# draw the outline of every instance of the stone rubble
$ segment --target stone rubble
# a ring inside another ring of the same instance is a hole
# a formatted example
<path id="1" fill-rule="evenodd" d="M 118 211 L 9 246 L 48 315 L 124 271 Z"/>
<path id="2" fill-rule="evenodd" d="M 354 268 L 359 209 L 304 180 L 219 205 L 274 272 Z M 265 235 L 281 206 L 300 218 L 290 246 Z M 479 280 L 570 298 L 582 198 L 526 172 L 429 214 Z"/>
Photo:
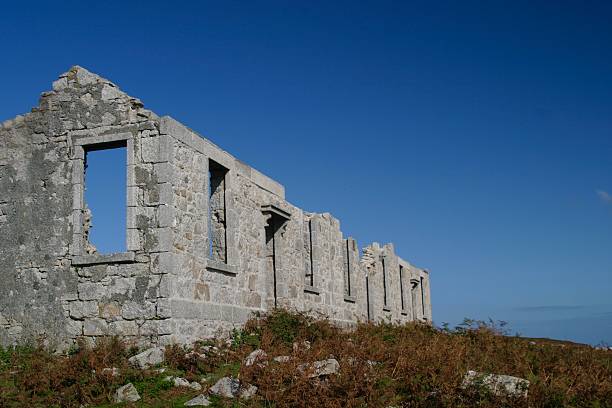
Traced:
<path id="1" fill-rule="evenodd" d="M 169 382 L 173 382 L 174 387 L 183 387 L 190 388 L 196 391 L 198 391 L 202 389 L 202 385 L 196 382 L 190 382 L 187 380 L 183 378 L 179 377 L 167 376 L 164 380 Z"/>
<path id="2" fill-rule="evenodd" d="M 255 395 L 257 391 L 257 387 L 249 384 L 241 384 L 240 380 L 230 377 L 223 377 L 216 382 L 209 390 L 210 394 L 216 395 L 227 398 L 234 398 L 239 397 L 244 399 L 248 399 Z"/>
<path id="3" fill-rule="evenodd" d="M 298 372 L 309 372 L 308 378 L 312 378 L 331 375 L 338 373 L 340 369 L 340 365 L 338 361 L 333 358 L 328 359 L 320 361 L 316 361 L 311 364 L 306 363 L 298 366 Z"/>
<path id="4" fill-rule="evenodd" d="M 111 376 L 111 377 L 115 377 L 120 375 L 120 371 L 118 368 L 114 367 L 111 368 L 107 367 L 108 368 L 103 368 L 101 372 L 103 373 L 101 374 L 107 374 Z"/>
<path id="5" fill-rule="evenodd" d="M 507 395 L 517 397 L 527 397 L 528 390 L 530 383 L 528 380 L 507 375 L 489 374 L 485 374 L 470 370 L 469 370 L 464 377 L 462 387 L 465 388 L 472 386 L 478 386 L 482 385 L 495 395 Z"/>
<path id="6" fill-rule="evenodd" d="M 266 364 L 264 360 L 267 358 L 267 354 L 264 350 L 260 349 L 257 349 L 250 353 L 247 357 L 244 362 L 244 365 L 248 367 L 253 365 L 255 362 L 259 361 L 261 365 L 262 364 Z"/>
<path id="7" fill-rule="evenodd" d="M 165 359 L 165 347 L 155 347 L 146 350 L 128 359 L 129 363 L 133 365 L 142 369 L 146 369 L 150 368 L 155 365 L 163 363 Z"/>
<path id="8" fill-rule="evenodd" d="M 209 406 L 211 403 L 208 398 L 205 395 L 201 394 L 188 401 L 183 405 L 186 406 L 191 407 L 204 406 Z"/>
<path id="9" fill-rule="evenodd" d="M 141 399 L 141 398 L 136 389 L 132 383 L 128 383 L 117 390 L 114 396 L 114 403 L 131 402 L 135 402 Z"/>

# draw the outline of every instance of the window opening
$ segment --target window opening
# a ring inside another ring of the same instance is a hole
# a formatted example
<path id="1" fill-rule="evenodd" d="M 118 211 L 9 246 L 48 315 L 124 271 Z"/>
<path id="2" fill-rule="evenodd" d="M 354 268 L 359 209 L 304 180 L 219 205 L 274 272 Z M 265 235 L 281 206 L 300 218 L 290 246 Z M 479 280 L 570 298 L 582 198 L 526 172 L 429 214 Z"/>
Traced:
<path id="1" fill-rule="evenodd" d="M 209 159 L 209 202 L 208 227 L 209 249 L 209 258 L 216 261 L 228 264 L 227 251 L 226 197 L 226 182 L 228 169 Z"/>
<path id="2" fill-rule="evenodd" d="M 386 308 L 388 304 L 387 293 L 387 273 L 386 269 L 385 260 L 383 257 L 382 259 L 383 279 L 383 289 L 384 301 L 384 305 Z"/>
<path id="3" fill-rule="evenodd" d="M 345 277 L 345 293 L 347 296 L 351 296 L 351 262 L 350 251 L 351 253 L 350 246 L 350 240 L 346 239 L 346 257 L 345 272 L 346 270 Z"/>
<path id="4" fill-rule="evenodd" d="M 127 181 L 126 173 L 127 167 L 127 149 L 126 140 L 116 142 L 84 146 L 85 152 L 84 196 L 83 215 L 84 227 L 83 232 L 84 252 L 88 254 L 100 253 L 105 254 L 127 252 L 126 226 L 127 210 Z"/>
<path id="5" fill-rule="evenodd" d="M 403 270 L 404 269 L 402 265 L 400 265 L 399 268 L 400 291 L 401 303 L 401 310 L 403 311 L 405 310 L 404 295 L 403 276 L 404 275 Z"/>
<path id="6" fill-rule="evenodd" d="M 420 277 L 420 283 L 421 299 L 422 313 L 422 317 L 425 318 L 425 309 L 424 294 L 423 281 L 423 277 Z"/>
<path id="7" fill-rule="evenodd" d="M 306 284 L 309 286 L 314 287 L 314 270 L 313 243 L 313 239 L 312 220 L 308 220 L 308 238 L 309 242 L 308 246 L 309 266 L 307 270 L 306 277 Z"/>

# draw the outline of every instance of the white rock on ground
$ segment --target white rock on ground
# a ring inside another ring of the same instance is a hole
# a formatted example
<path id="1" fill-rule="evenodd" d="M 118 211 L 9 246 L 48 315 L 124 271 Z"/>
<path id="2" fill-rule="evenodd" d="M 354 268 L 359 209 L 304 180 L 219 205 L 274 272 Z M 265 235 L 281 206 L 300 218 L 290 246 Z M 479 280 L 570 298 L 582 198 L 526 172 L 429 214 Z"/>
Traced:
<path id="1" fill-rule="evenodd" d="M 228 377 L 223 377 L 216 382 L 209 390 L 210 393 L 216 395 L 228 398 L 234 398 L 234 396 L 238 394 L 240 386 L 239 380 Z"/>
<path id="2" fill-rule="evenodd" d="M 311 347 L 311 343 L 308 341 L 306 340 L 300 343 L 294 342 L 293 345 L 293 351 L 295 352 L 297 352 L 301 349 L 305 350 L 309 350 Z"/>
<path id="3" fill-rule="evenodd" d="M 117 390 L 114 396 L 115 403 L 130 402 L 136 402 L 141 398 L 132 383 L 128 383 Z"/>
<path id="4" fill-rule="evenodd" d="M 120 373 L 119 369 L 115 367 L 109 368 L 111 367 L 106 367 L 108 368 L 103 368 L 101 372 L 103 374 L 109 374 L 113 377 L 115 377 L 119 375 Z"/>
<path id="5" fill-rule="evenodd" d="M 223 377 L 214 385 L 208 390 L 211 394 L 229 398 L 242 397 L 240 398 L 248 399 L 255 395 L 257 391 L 257 387 L 249 384 L 241 385 L 240 380 L 234 378 L 228 377 Z"/>
<path id="6" fill-rule="evenodd" d="M 184 405 L 185 406 L 209 406 L 211 403 L 208 398 L 205 395 L 201 394 L 191 400 L 187 401 Z"/>
<path id="7" fill-rule="evenodd" d="M 177 387 L 190 387 L 190 382 L 187 380 L 183 378 L 179 377 L 171 377 L 171 379 L 169 380 L 173 381 L 174 386 Z"/>
<path id="8" fill-rule="evenodd" d="M 249 399 L 253 397 L 256 393 L 258 389 L 259 388 L 255 386 L 250 384 L 246 384 L 241 390 L 239 394 L 240 398 L 247 399 Z"/>
<path id="9" fill-rule="evenodd" d="M 264 350 L 260 349 L 257 349 L 250 353 L 245 360 L 244 363 L 247 367 L 251 366 L 256 363 L 255 362 L 264 360 L 267 358 L 267 354 Z"/>
<path id="10" fill-rule="evenodd" d="M 169 382 L 173 382 L 175 388 L 176 387 L 185 387 L 190 388 L 196 391 L 198 391 L 202 389 L 202 387 L 199 383 L 195 382 L 190 382 L 187 380 L 183 378 L 179 377 L 167 376 L 164 380 Z"/>
<path id="11" fill-rule="evenodd" d="M 505 395 L 526 397 L 530 383 L 528 380 L 513 376 L 492 374 L 485 374 L 470 370 L 465 375 L 462 386 L 464 388 L 481 385 L 487 388 L 495 395 Z"/>
<path id="12" fill-rule="evenodd" d="M 340 366 L 337 360 L 332 358 L 327 360 L 317 361 L 311 364 L 303 364 L 297 367 L 300 372 L 309 371 L 312 369 L 313 372 L 309 374 L 309 378 L 330 375 L 338 373 Z"/>
<path id="13" fill-rule="evenodd" d="M 274 361 L 280 363 L 286 363 L 290 361 L 291 357 L 289 356 L 278 356 L 273 358 Z"/>
<path id="14" fill-rule="evenodd" d="M 190 351 L 189 353 L 185 354 L 184 358 L 185 357 L 187 359 L 193 359 L 191 358 L 203 360 L 206 359 L 206 355 L 205 354 L 194 351 Z"/>
<path id="15" fill-rule="evenodd" d="M 142 369 L 145 369 L 161 363 L 164 361 L 164 357 L 165 351 L 164 347 L 154 347 L 156 348 L 151 348 L 130 358 L 128 361 L 133 365 Z"/>

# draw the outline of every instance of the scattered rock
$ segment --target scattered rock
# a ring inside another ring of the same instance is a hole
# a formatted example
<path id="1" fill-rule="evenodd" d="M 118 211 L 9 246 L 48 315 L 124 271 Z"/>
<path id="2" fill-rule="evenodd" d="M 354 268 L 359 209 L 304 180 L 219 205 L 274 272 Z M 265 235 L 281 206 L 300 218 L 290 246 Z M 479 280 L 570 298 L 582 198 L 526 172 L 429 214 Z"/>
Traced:
<path id="1" fill-rule="evenodd" d="M 273 358 L 273 361 L 280 363 L 286 363 L 290 361 L 291 357 L 289 356 L 278 356 Z"/>
<path id="2" fill-rule="evenodd" d="M 229 377 L 223 377 L 216 382 L 209 390 L 211 394 L 220 396 L 228 398 L 234 398 L 234 396 L 238 394 L 240 387 L 240 380 Z"/>
<path id="3" fill-rule="evenodd" d="M 256 361 L 260 360 L 264 360 L 267 358 L 267 354 L 264 350 L 260 349 L 257 349 L 250 353 L 245 360 L 244 363 L 246 367 L 252 366 Z"/>
<path id="4" fill-rule="evenodd" d="M 187 380 L 183 378 L 179 377 L 171 377 L 171 381 L 173 381 L 175 387 L 190 387 L 190 382 Z"/>
<path id="5" fill-rule="evenodd" d="M 112 377 L 115 377 L 120 375 L 120 373 L 119 369 L 115 367 L 110 368 L 106 367 L 108 368 L 103 368 L 101 372 L 103 374 L 108 374 Z"/>
<path id="6" fill-rule="evenodd" d="M 162 363 L 164 360 L 165 349 L 162 347 L 154 347 L 156 348 L 151 348 L 141 353 L 134 356 L 129 359 L 129 363 L 142 369 L 146 369 L 158 364 Z"/>
<path id="7" fill-rule="evenodd" d="M 141 398 L 132 383 L 128 383 L 117 390 L 114 396 L 115 403 L 130 402 L 136 402 Z"/>
<path id="8" fill-rule="evenodd" d="M 293 345 L 293 350 L 294 352 L 298 352 L 301 349 L 305 350 L 309 350 L 311 348 L 311 344 L 310 342 L 305 340 L 306 341 L 304 341 L 300 343 L 294 342 Z"/>
<path id="9" fill-rule="evenodd" d="M 205 354 L 194 351 L 192 351 L 184 355 L 184 357 L 187 359 L 199 359 L 203 360 L 206 359 L 206 355 Z"/>
<path id="10" fill-rule="evenodd" d="M 199 391 L 203 388 L 202 387 L 199 383 L 195 382 L 190 382 L 187 380 L 183 378 L 179 377 L 168 376 L 164 378 L 164 380 L 169 382 L 173 382 L 175 388 L 176 387 L 185 387 L 190 388 L 194 390 Z"/>
<path id="11" fill-rule="evenodd" d="M 211 394 L 229 398 L 242 397 L 240 398 L 248 399 L 255 395 L 257 391 L 257 387 L 253 385 L 247 384 L 242 385 L 239 379 L 228 377 L 223 377 L 214 385 L 208 390 Z"/>
<path id="12" fill-rule="evenodd" d="M 201 394 L 191 400 L 188 401 L 183 405 L 188 406 L 209 406 L 211 403 L 208 398 L 205 395 Z"/>
<path id="13" fill-rule="evenodd" d="M 308 375 L 310 379 L 311 378 L 330 375 L 337 374 L 340 368 L 339 362 L 335 359 L 332 358 L 327 360 L 317 361 L 311 364 L 303 364 L 297 367 L 300 372 L 313 371 Z"/>
<path id="14" fill-rule="evenodd" d="M 253 397 L 256 393 L 258 389 L 259 388 L 255 386 L 250 384 L 246 384 L 241 390 L 239 394 L 240 397 L 244 399 L 249 399 Z"/>
<path id="15" fill-rule="evenodd" d="M 528 380 L 516 377 L 506 375 L 488 374 L 483 374 L 471 370 L 466 373 L 463 382 L 462 387 L 465 388 L 472 386 L 482 385 L 491 391 L 494 395 L 505 395 L 526 397 L 530 383 Z"/>

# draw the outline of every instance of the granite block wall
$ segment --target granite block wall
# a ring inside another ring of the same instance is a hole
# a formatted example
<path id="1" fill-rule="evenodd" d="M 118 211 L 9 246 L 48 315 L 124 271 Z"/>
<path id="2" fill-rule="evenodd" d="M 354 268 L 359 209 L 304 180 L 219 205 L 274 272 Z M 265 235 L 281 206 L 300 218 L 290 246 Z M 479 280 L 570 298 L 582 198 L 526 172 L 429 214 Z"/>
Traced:
<path id="1" fill-rule="evenodd" d="M 63 349 L 80 337 L 92 340 L 114 333 L 141 343 L 160 344 L 189 341 L 229 332 L 254 314 L 281 307 L 318 314 L 346 327 L 365 320 L 387 320 L 399 323 L 414 320 L 431 321 L 429 273 L 397 257 L 393 245 L 366 245 L 361 256 L 356 239 L 343 237 L 339 221 L 330 214 L 306 212 L 286 201 L 283 186 L 244 163 L 171 118 L 160 117 L 145 109 L 140 101 L 121 92 L 116 85 L 80 67 L 74 67 L 53 83 L 53 90 L 42 94 L 39 105 L 32 112 L 3 123 L 0 129 L 0 237 L 0 275 L 4 284 L 0 286 L 0 344 L 5 345 L 41 340 Z M 126 224 L 124 253 L 102 254 L 89 241 L 89 230 L 96 227 L 96 214 L 91 212 L 84 198 L 88 151 L 120 147 L 126 149 L 126 215 Z"/>

